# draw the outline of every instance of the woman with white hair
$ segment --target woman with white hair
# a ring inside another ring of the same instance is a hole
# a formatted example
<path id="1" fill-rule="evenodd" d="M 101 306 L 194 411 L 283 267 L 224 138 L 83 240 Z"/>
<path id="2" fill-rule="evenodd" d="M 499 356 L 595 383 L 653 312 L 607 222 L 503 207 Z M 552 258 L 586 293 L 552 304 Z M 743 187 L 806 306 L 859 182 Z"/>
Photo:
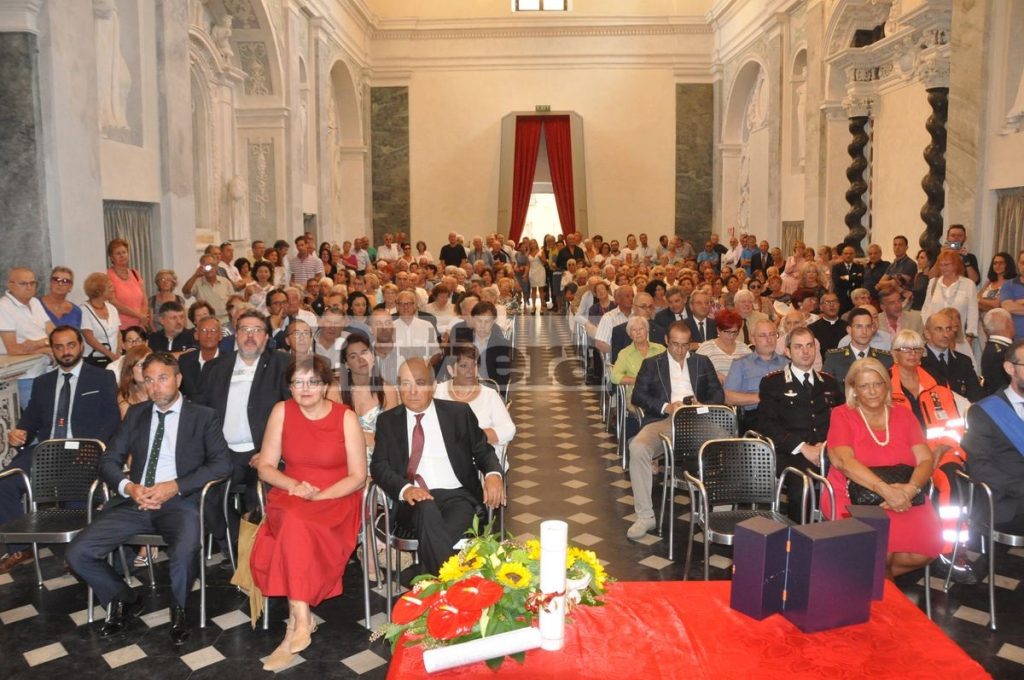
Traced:
<path id="1" fill-rule="evenodd" d="M 658 343 L 650 342 L 649 337 L 649 321 L 644 317 L 631 315 L 626 324 L 627 335 L 631 338 L 631 343 L 621 350 L 612 368 L 611 381 L 615 385 L 622 384 L 627 385 L 626 403 L 630 403 L 632 388 L 644 360 L 665 352 L 666 347 Z"/>

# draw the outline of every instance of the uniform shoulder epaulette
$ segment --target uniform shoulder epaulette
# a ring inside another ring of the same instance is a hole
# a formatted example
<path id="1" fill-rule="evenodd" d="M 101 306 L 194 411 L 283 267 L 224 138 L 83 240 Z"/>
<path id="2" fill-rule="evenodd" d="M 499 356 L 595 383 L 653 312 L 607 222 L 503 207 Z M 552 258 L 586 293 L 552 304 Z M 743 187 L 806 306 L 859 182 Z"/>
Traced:
<path id="1" fill-rule="evenodd" d="M 845 355 L 848 351 L 848 347 L 843 347 L 837 348 L 830 349 L 826 351 L 826 355 Z"/>
<path id="2" fill-rule="evenodd" d="M 874 353 L 886 356 L 891 356 L 891 352 L 888 350 L 881 349 L 875 348 L 871 348 L 871 349 Z"/>
<path id="3" fill-rule="evenodd" d="M 832 373 L 827 371 L 821 370 L 817 371 L 821 376 L 828 377 L 834 379 L 835 379 L 835 375 Z"/>
<path id="4" fill-rule="evenodd" d="M 785 373 L 785 369 L 777 369 L 779 370 L 775 370 L 768 373 L 764 376 L 766 378 L 771 377 Z"/>

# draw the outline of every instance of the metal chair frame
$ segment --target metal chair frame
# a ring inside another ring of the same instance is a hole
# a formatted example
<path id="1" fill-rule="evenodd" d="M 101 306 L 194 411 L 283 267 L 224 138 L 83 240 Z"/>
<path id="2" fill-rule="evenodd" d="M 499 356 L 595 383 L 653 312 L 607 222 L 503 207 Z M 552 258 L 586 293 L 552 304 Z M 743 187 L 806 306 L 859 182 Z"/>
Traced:
<path id="1" fill-rule="evenodd" d="M 984 482 L 978 481 L 962 470 L 956 470 L 958 488 L 961 499 L 967 497 L 966 507 L 968 512 L 961 512 L 957 524 L 957 538 L 964 523 L 975 527 L 981 540 L 982 553 L 988 556 L 988 581 L 990 617 L 989 628 L 997 631 L 997 620 L 995 590 L 995 545 L 1000 544 L 1012 547 L 1024 547 L 1024 535 L 1014 534 L 997 530 L 994 526 L 995 509 L 991 486 Z M 983 514 L 983 519 L 975 519 L 975 497 L 977 488 L 982 490 L 980 505 Z M 956 540 L 951 560 L 955 563 L 961 542 Z M 944 584 L 944 590 L 948 592 L 951 582 L 951 568 Z"/>
<path id="2" fill-rule="evenodd" d="M 418 539 L 396 535 L 392 530 L 390 502 L 385 493 L 377 484 L 370 484 L 364 497 L 363 520 L 363 540 L 365 559 L 369 561 L 371 552 L 378 584 L 380 580 L 380 566 L 377 560 L 376 541 L 379 537 L 385 544 L 385 602 L 387 619 L 390 620 L 393 597 L 393 580 L 395 576 L 391 556 L 392 550 L 418 553 Z M 363 572 L 364 578 L 364 599 L 366 628 L 370 626 L 369 573 L 364 564 Z M 384 518 L 382 526 L 379 518 Z"/>
<path id="3" fill-rule="evenodd" d="M 806 523 L 807 477 L 796 468 L 786 467 L 776 481 L 775 474 L 775 452 L 770 443 L 755 438 L 727 438 L 707 441 L 701 448 L 698 457 L 698 478 L 684 470 L 684 475 L 690 487 L 691 498 L 696 500 L 690 512 L 689 538 L 683 578 L 688 578 L 695 528 L 699 525 L 703 534 L 704 566 L 704 579 L 709 580 L 710 542 L 732 546 L 735 532 L 712 529 L 711 524 L 715 516 L 737 515 L 727 518 L 734 530 L 735 523 L 749 517 L 762 516 L 787 524 L 792 524 L 791 520 L 778 512 L 780 497 L 786 476 L 794 474 L 804 479 L 801 518 L 801 523 Z M 712 513 L 711 507 L 717 505 L 770 505 L 770 510 L 723 511 Z M 752 476 L 741 480 L 728 474 L 736 470 L 726 470 L 726 476 L 716 478 L 717 471 L 725 469 L 718 464 L 727 464 Z M 713 456 L 718 457 L 714 462 L 706 460 Z"/>
<path id="4" fill-rule="evenodd" d="M 700 449 L 708 440 L 737 437 L 739 426 L 738 414 L 733 407 L 721 405 L 682 406 L 672 414 L 672 425 L 669 435 L 662 435 L 663 455 L 665 462 L 663 472 L 661 505 L 659 519 L 659 534 L 663 534 L 666 511 L 673 506 L 675 489 L 682 487 L 676 472 L 676 465 L 681 463 L 685 467 L 689 462 L 691 469 L 695 469 Z M 669 542 L 668 559 L 674 560 L 674 513 L 669 512 Z"/>
<path id="5" fill-rule="evenodd" d="M 230 477 L 225 477 L 209 481 L 204 485 L 200 493 L 199 525 L 200 529 L 199 569 L 200 589 L 200 628 L 206 628 L 207 621 L 206 612 L 206 567 L 208 538 L 206 532 L 205 519 L 203 510 L 209 490 L 213 487 L 228 481 Z M 158 534 L 136 534 L 124 541 L 124 545 L 143 545 L 148 549 L 152 547 L 163 547 L 167 545 L 162 536 Z M 150 588 L 156 588 L 153 560 L 149 558 L 147 565 L 150 578 Z M 126 578 L 130 582 L 131 575 L 123 553 L 119 551 Z M 227 508 L 227 494 L 225 494 L 225 501 L 222 507 Z M 89 606 L 90 616 L 92 611 L 92 602 Z M 230 543 L 230 534 L 227 539 Z"/>

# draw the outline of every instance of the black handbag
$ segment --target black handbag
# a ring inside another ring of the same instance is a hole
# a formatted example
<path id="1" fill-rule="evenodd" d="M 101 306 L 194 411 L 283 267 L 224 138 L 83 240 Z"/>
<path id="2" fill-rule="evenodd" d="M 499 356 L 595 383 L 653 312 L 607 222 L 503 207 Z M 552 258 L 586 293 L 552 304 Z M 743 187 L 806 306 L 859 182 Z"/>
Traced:
<path id="1" fill-rule="evenodd" d="M 869 467 L 870 470 L 884 482 L 888 484 L 905 484 L 909 483 L 915 468 L 907 464 L 895 464 L 897 465 Z M 847 490 L 851 503 L 855 505 L 880 505 L 886 500 L 874 491 L 848 479 L 847 484 Z M 923 491 L 919 491 L 910 502 L 912 506 L 922 505 L 926 499 Z"/>

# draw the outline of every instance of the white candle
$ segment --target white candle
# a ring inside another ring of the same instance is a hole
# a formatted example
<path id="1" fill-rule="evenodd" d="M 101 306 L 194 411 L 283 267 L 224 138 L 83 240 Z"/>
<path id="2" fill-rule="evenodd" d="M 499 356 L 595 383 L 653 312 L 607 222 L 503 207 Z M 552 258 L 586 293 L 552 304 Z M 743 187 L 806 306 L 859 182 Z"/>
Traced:
<path id="1" fill-rule="evenodd" d="M 445 647 L 441 647 L 425 651 L 423 655 L 424 666 L 428 673 L 432 673 L 460 666 L 479 662 L 494 658 L 506 656 L 534 649 L 541 645 L 541 636 L 536 628 L 529 627 Z"/>
<path id="2" fill-rule="evenodd" d="M 542 639 L 541 648 L 548 651 L 558 651 L 564 646 L 566 566 L 568 525 L 565 521 L 549 520 L 541 523 L 540 532 L 540 565 L 539 586 L 542 594 L 549 595 L 557 594 L 539 611 L 539 627 Z"/>

